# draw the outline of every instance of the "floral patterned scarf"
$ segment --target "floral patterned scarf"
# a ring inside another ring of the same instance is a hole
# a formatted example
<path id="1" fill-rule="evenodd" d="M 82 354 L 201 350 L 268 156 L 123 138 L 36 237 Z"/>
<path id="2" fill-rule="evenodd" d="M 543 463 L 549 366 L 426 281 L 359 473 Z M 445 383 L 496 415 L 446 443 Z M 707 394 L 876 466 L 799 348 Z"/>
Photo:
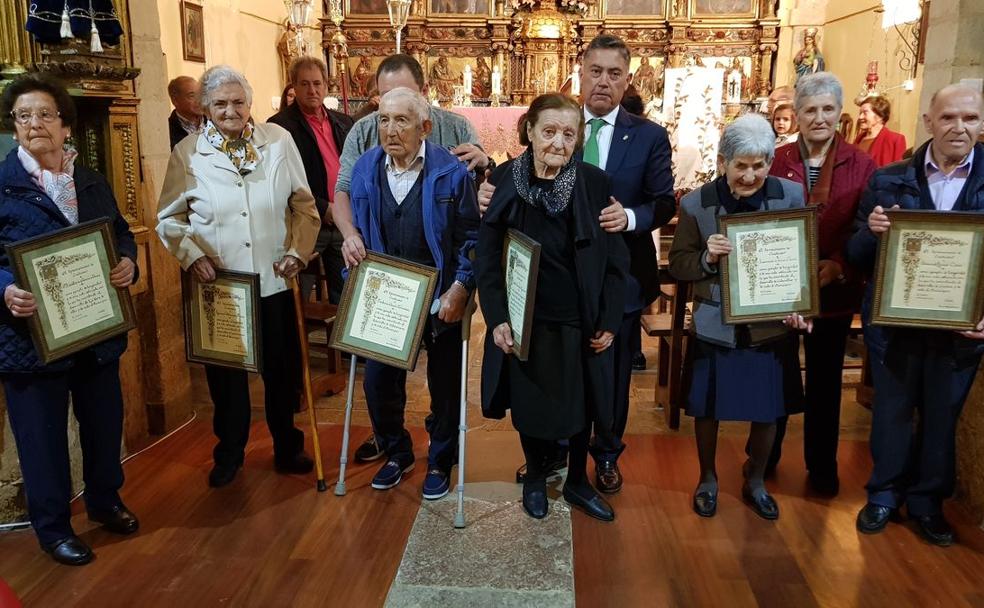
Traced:
<path id="1" fill-rule="evenodd" d="M 239 137 L 234 139 L 228 139 L 221 133 L 211 120 L 206 120 L 203 133 L 207 140 L 212 146 L 226 155 L 240 174 L 245 175 L 255 170 L 260 159 L 259 152 L 252 143 L 254 127 L 252 122 L 248 122 Z"/>
<path id="2" fill-rule="evenodd" d="M 77 149 L 67 145 L 64 150 L 61 171 L 50 171 L 42 168 L 37 160 L 21 145 L 18 149 L 18 157 L 25 170 L 56 205 L 70 223 L 75 226 L 79 222 L 77 194 L 74 179 L 74 163 L 78 155 Z"/>
<path id="3" fill-rule="evenodd" d="M 548 191 L 539 186 L 531 183 L 531 178 L 534 174 L 533 169 L 533 156 L 529 147 L 523 154 L 516 158 L 512 165 L 512 175 L 514 184 L 520 196 L 533 207 L 542 209 L 551 217 L 557 217 L 565 211 L 572 198 L 572 194 L 577 174 L 576 168 L 577 162 L 573 156 L 561 169 L 554 181 L 552 189 Z"/>

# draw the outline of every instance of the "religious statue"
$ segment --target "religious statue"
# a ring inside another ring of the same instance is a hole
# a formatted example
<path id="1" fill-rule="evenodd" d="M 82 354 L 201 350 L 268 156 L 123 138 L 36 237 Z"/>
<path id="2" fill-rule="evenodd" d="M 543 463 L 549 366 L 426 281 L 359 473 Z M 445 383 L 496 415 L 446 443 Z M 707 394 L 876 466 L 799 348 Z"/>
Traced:
<path id="1" fill-rule="evenodd" d="M 656 93 L 656 70 L 649 62 L 649 57 L 643 56 L 640 60 L 640 64 L 632 78 L 632 82 L 639 94 L 644 104 L 649 102 Z"/>
<path id="2" fill-rule="evenodd" d="M 352 95 L 355 97 L 368 97 L 373 83 L 374 75 L 369 56 L 361 56 L 359 64 L 353 72 L 351 76 L 352 88 Z"/>
<path id="3" fill-rule="evenodd" d="M 557 90 L 557 64 L 556 60 L 550 57 L 544 57 L 541 62 L 539 94 L 541 94 Z"/>
<path id="4" fill-rule="evenodd" d="M 472 88 L 472 96 L 476 98 L 483 99 L 488 98 L 491 93 L 491 78 L 492 72 L 484 57 L 478 57 Z"/>
<path id="5" fill-rule="evenodd" d="M 817 44 L 817 36 L 818 32 L 817 28 L 808 28 L 804 33 L 804 46 L 795 56 L 793 60 L 797 76 L 797 80 L 804 75 L 820 72 L 825 70 L 825 62 L 822 54 Z"/>
<path id="6" fill-rule="evenodd" d="M 744 65 L 741 57 L 734 57 L 730 69 L 726 70 L 725 79 L 725 94 L 728 103 L 739 103 L 744 99 L 748 97 L 749 89 L 749 79 L 744 69 Z"/>
<path id="7" fill-rule="evenodd" d="M 431 68 L 430 73 L 430 86 L 437 89 L 439 98 L 443 100 L 452 98 L 454 94 L 454 87 L 457 82 L 457 77 L 452 70 L 449 64 L 447 57 L 442 56 L 438 60 Z"/>
<path id="8" fill-rule="evenodd" d="M 292 60 L 308 53 L 308 44 L 303 35 L 299 36 L 299 28 L 295 27 L 288 18 L 284 23 L 285 29 L 280 38 L 277 45 L 278 53 L 281 59 L 283 82 L 286 84 L 289 80 L 287 73 L 288 68 Z"/>

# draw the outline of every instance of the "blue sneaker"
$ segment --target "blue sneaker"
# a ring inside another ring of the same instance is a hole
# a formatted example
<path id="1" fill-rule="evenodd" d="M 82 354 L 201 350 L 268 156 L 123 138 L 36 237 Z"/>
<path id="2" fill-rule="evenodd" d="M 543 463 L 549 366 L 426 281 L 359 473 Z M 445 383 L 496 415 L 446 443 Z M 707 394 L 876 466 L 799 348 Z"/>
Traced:
<path id="1" fill-rule="evenodd" d="M 450 471 L 446 471 L 436 467 L 429 470 L 426 476 L 423 486 L 423 498 L 429 500 L 436 500 L 441 498 L 448 494 L 450 489 Z"/>
<path id="2" fill-rule="evenodd" d="M 414 468 L 414 463 L 412 459 L 403 459 L 395 458 L 387 461 L 376 474 L 372 480 L 371 487 L 378 490 L 384 490 L 392 488 L 399 484 L 404 474 L 409 472 Z"/>

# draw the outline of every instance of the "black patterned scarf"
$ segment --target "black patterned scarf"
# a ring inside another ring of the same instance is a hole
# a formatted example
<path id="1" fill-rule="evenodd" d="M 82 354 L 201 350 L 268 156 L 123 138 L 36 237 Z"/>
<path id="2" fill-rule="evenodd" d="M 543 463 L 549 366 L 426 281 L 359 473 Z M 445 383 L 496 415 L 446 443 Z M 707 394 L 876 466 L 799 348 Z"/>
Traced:
<path id="1" fill-rule="evenodd" d="M 516 158 L 512 165 L 512 178 L 518 193 L 525 201 L 534 207 L 543 210 L 549 217 L 556 217 L 562 214 L 570 203 L 577 174 L 576 168 L 577 162 L 573 157 L 563 166 L 554 180 L 552 188 L 547 190 L 537 184 L 531 183 L 531 179 L 535 174 L 533 170 L 533 156 L 529 147 L 523 154 Z"/>

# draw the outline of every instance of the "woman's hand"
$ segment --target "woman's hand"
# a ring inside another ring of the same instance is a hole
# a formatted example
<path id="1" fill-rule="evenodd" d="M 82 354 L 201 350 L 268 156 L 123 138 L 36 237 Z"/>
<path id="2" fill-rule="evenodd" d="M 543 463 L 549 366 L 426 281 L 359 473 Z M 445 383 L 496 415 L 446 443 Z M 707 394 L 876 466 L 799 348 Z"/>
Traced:
<path id="1" fill-rule="evenodd" d="M 890 221 L 882 206 L 876 206 L 868 218 L 868 225 L 871 232 L 875 234 L 881 234 L 887 232 L 890 227 Z M 899 205 L 894 205 L 891 209 L 898 209 Z"/>
<path id="2" fill-rule="evenodd" d="M 16 285 L 12 284 L 4 290 L 4 302 L 14 317 L 21 318 L 31 317 L 37 309 L 36 301 L 32 293 L 24 290 L 19 289 Z"/>
<path id="3" fill-rule="evenodd" d="M 493 338 L 494 344 L 502 350 L 507 355 L 512 353 L 513 341 L 511 328 L 508 322 L 504 322 L 497 326 L 493 331 Z"/>
<path id="4" fill-rule="evenodd" d="M 216 278 L 215 268 L 211 261 L 207 256 L 203 256 L 195 261 L 190 268 L 191 272 L 195 275 L 196 279 L 201 283 L 208 283 L 213 282 Z"/>
<path id="5" fill-rule="evenodd" d="M 975 330 L 957 332 L 961 335 L 967 338 L 977 340 L 984 340 L 984 318 L 976 326 Z"/>
<path id="6" fill-rule="evenodd" d="M 805 331 L 808 333 L 812 333 L 813 323 L 812 319 L 808 320 L 801 315 L 797 314 L 790 314 L 783 320 L 783 324 L 793 329 Z"/>
<path id="7" fill-rule="evenodd" d="M 135 264 L 129 257 L 122 257 L 119 262 L 112 270 L 110 274 L 110 283 L 117 288 L 125 288 L 132 285 L 135 273 Z"/>
<path id="8" fill-rule="evenodd" d="M 274 270 L 275 276 L 282 277 L 288 281 L 294 278 L 302 268 L 302 264 L 298 258 L 292 255 L 285 255 L 280 261 L 274 264 Z"/>
<path id="9" fill-rule="evenodd" d="M 707 250 L 705 258 L 708 264 L 717 264 L 721 256 L 728 255 L 732 250 L 732 246 L 729 240 L 724 236 L 720 234 L 714 234 L 708 237 L 707 244 Z"/>
<path id="10" fill-rule="evenodd" d="M 609 331 L 602 331 L 598 330 L 590 341 L 590 346 L 594 351 L 597 354 L 602 352 L 609 348 L 612 344 L 614 339 L 614 334 Z"/>
<path id="11" fill-rule="evenodd" d="M 357 266 L 366 256 L 366 252 L 363 241 L 361 236 L 357 232 L 344 238 L 341 249 L 346 268 L 350 269 Z"/>

